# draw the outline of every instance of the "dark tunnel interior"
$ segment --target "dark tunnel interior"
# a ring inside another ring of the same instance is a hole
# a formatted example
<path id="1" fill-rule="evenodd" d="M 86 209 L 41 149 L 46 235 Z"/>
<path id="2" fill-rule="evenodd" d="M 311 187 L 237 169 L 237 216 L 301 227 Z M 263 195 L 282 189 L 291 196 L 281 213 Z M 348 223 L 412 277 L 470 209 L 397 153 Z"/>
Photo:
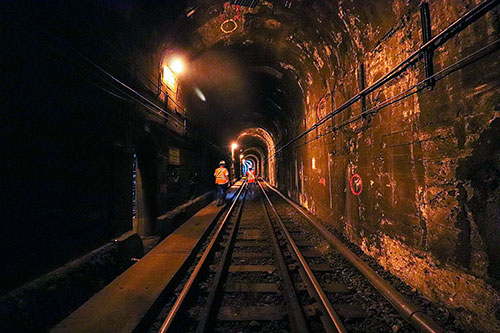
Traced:
<path id="1" fill-rule="evenodd" d="M 500 78 L 500 8 L 496 0 L 332 0 L 276 0 L 232 1 L 206 0 L 162 1 L 158 0 L 6 1 L 0 3 L 2 72 L 1 79 L 1 119 L 2 223 L 0 243 L 3 260 L 0 281 L 0 315 L 22 322 L 28 314 L 48 330 L 133 264 L 129 258 L 141 258 L 148 243 L 161 241 L 171 232 L 161 221 L 181 207 L 199 205 L 205 194 L 214 190 L 214 169 L 225 160 L 233 180 L 241 177 L 245 159 L 251 161 L 260 176 L 319 219 L 386 272 L 450 313 L 467 329 L 488 332 L 500 331 Z M 69 280 L 82 281 L 90 269 L 92 284 L 74 291 Z M 69 270 L 73 271 L 64 282 L 53 282 L 54 277 Z M 35 289 L 41 307 L 28 308 Z M 125 238 L 140 249 L 135 251 L 120 245 Z M 428 9 L 429 25 L 424 25 L 424 7 Z M 352 187 L 357 176 L 362 185 Z M 51 319 L 39 319 L 53 311 Z"/>

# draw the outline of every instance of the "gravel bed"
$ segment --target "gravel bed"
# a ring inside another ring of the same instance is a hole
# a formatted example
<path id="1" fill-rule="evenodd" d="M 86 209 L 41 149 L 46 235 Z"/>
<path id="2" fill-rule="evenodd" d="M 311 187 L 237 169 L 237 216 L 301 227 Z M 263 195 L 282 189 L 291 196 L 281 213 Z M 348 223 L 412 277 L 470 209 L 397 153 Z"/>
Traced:
<path id="1" fill-rule="evenodd" d="M 378 297 L 373 297 L 369 294 L 378 293 L 350 263 L 331 246 L 326 241 L 306 219 L 292 207 L 287 204 L 278 196 L 274 193 L 270 193 L 275 204 L 282 203 L 288 205 L 287 212 L 288 218 L 292 218 L 300 221 L 299 225 L 307 232 L 309 239 L 315 243 L 318 250 L 328 259 L 331 264 L 333 275 L 322 282 L 338 282 L 343 281 L 352 290 L 354 285 L 357 291 L 355 298 L 367 301 L 371 300 L 375 301 L 380 298 L 392 308 L 389 302 L 385 301 L 382 296 Z M 350 242 L 330 225 L 323 223 L 321 224 L 342 241 L 349 249 L 357 255 L 373 269 L 380 276 L 387 281 L 397 290 L 425 312 L 428 316 L 438 323 L 446 332 L 467 332 L 467 329 L 461 325 L 459 321 L 445 308 L 433 303 L 428 300 L 417 291 L 387 271 L 372 258 L 367 255 L 356 245 Z M 390 325 L 393 332 L 410 332 L 414 331 L 412 327 L 408 327 L 407 323 L 395 310 L 388 312 L 385 305 L 383 308 L 378 304 L 373 303 L 372 305 L 368 305 L 365 309 L 371 317 L 381 314 L 385 321 Z M 366 331 L 361 327 L 357 327 L 354 331 Z M 348 284 L 352 280 L 353 286 Z"/>
<path id="2" fill-rule="evenodd" d="M 303 230 L 302 238 L 310 241 L 314 244 L 316 244 L 315 249 L 322 254 L 322 258 L 306 258 L 308 263 L 325 263 L 325 260 L 330 263 L 331 271 L 327 273 L 321 272 L 314 272 L 317 279 L 324 283 L 336 282 L 345 284 L 350 291 L 348 294 L 327 294 L 335 309 L 335 304 L 360 305 L 366 312 L 368 317 L 354 320 L 344 320 L 344 324 L 349 331 L 354 332 L 417 332 L 414 328 L 401 317 L 391 304 L 377 292 L 352 265 L 339 254 L 331 249 L 322 236 L 312 227 L 307 222 L 295 209 L 274 193 L 269 192 L 268 194 L 280 216 L 281 217 L 286 216 L 287 220 L 293 219 Z"/>
<path id="3" fill-rule="evenodd" d="M 274 260 L 271 254 L 270 258 L 232 258 L 232 264 L 237 265 L 274 265 Z"/>
<path id="4" fill-rule="evenodd" d="M 281 294 L 273 293 L 224 293 L 222 305 L 226 305 L 238 307 L 255 306 L 280 305 L 284 305 L 284 300 Z"/>
<path id="5" fill-rule="evenodd" d="M 333 305 L 360 305 L 368 315 L 360 319 L 343 320 L 346 327 L 350 332 L 417 332 L 414 328 L 404 320 L 389 302 L 385 300 L 346 259 L 333 249 L 305 218 L 292 207 L 273 192 L 267 193 L 286 223 L 287 227 L 295 230 L 292 234 L 293 238 L 313 243 L 314 247 L 301 247 L 301 250 L 315 250 L 322 254 L 322 257 L 305 258 L 309 264 L 330 264 L 330 272 L 314 272 L 321 284 L 334 282 L 345 284 L 349 292 L 327 294 Z M 386 271 L 371 258 L 366 255 L 355 245 L 350 243 L 329 226 L 324 225 L 338 237 L 355 253 L 372 267 L 380 276 L 388 281 L 399 291 L 423 309 L 448 332 L 466 332 L 446 309 L 435 305 L 424 298 L 413 289 Z M 269 258 L 231 258 L 231 265 L 275 265 L 274 261 L 268 231 L 263 217 L 255 218 L 263 215 L 259 201 L 246 201 L 239 228 L 260 230 L 263 238 L 255 241 L 260 242 L 268 242 L 268 246 L 247 246 L 234 248 L 232 252 L 269 253 Z M 282 293 L 255 293 L 225 292 L 222 298 L 222 306 L 238 306 L 236 307 L 275 305 L 286 306 Z M 290 332 L 288 320 L 281 321 L 217 322 L 215 332 Z M 189 332 L 196 331 L 196 318 L 205 301 L 215 276 L 214 272 L 206 272 L 202 278 L 183 323 L 183 330 Z M 278 269 L 267 272 L 230 272 L 225 282 L 264 283 L 277 283 L 281 292 L 283 288 Z M 200 255 L 198 255 L 172 294 L 149 332 L 156 332 L 160 327 L 195 265 L 199 261 Z M 312 332 L 324 332 L 319 317 L 307 318 Z M 302 290 L 297 296 L 302 304 L 313 304 L 317 301 Z M 222 248 L 209 260 L 212 267 L 217 265 L 222 254 Z M 203 244 L 200 253 L 205 249 L 218 226 L 218 223 Z M 245 233 L 241 229 L 237 231 L 236 242 L 253 240 L 244 240 Z M 303 281 L 296 270 L 290 274 L 295 282 Z M 287 265 L 294 261 L 291 257 L 286 257 Z M 223 235 L 228 238 L 228 231 Z"/>
<path id="6" fill-rule="evenodd" d="M 287 320 L 281 321 L 264 321 L 238 322 L 219 322 L 214 332 L 227 333 L 257 332 L 267 332 L 286 333 L 292 331 Z"/>
<path id="7" fill-rule="evenodd" d="M 427 315 L 435 321 L 448 332 L 467 332 L 467 330 L 449 310 L 432 302 L 427 299 L 414 288 L 405 283 L 378 264 L 376 260 L 366 254 L 356 245 L 347 240 L 344 236 L 333 229 L 332 227 L 322 223 L 324 227 L 325 227 L 344 243 L 347 247 L 364 261 L 380 276 L 387 281 L 398 291 L 410 300 L 414 304 L 424 311 Z"/>

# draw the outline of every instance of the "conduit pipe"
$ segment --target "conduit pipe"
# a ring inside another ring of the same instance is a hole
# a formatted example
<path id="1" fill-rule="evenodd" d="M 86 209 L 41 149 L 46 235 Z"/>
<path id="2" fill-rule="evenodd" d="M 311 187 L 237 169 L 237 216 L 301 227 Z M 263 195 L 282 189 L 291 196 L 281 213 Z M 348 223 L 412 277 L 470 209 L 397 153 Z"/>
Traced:
<path id="1" fill-rule="evenodd" d="M 285 196 L 279 191 L 266 182 L 269 188 L 271 189 L 301 213 L 318 231 L 339 252 L 361 272 L 370 283 L 374 287 L 390 302 L 405 319 L 421 332 L 432 333 L 445 332 L 439 325 L 430 318 L 418 307 L 412 303 L 381 277 L 354 253 L 345 246 L 340 240 L 317 221 L 310 217 L 308 213 L 299 205 Z"/>
<path id="2" fill-rule="evenodd" d="M 455 21 L 449 26 L 422 46 L 381 78 L 352 97 L 342 105 L 324 117 L 314 124 L 308 129 L 297 136 L 285 144 L 276 151 L 273 156 L 274 157 L 281 153 L 285 148 L 303 137 L 352 105 L 365 96 L 373 92 L 385 84 L 399 75 L 409 67 L 419 60 L 423 55 L 440 47 L 447 41 L 469 26 L 499 4 L 500 0 L 485 0 Z M 271 159 L 270 155 L 267 159 Z"/>

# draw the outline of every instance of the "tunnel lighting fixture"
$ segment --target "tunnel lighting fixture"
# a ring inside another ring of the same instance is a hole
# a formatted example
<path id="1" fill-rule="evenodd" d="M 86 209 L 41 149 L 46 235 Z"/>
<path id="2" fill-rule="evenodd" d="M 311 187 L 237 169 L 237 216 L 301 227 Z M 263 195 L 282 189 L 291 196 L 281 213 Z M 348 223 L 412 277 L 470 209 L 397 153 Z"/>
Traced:
<path id="1" fill-rule="evenodd" d="M 316 169 L 316 161 L 314 157 L 312 159 L 312 169 Z"/>
<path id="2" fill-rule="evenodd" d="M 240 159 L 243 159 L 244 156 L 242 155 L 244 154 L 240 154 Z"/>
<path id="3" fill-rule="evenodd" d="M 169 66 L 171 69 L 175 74 L 179 74 L 183 72 L 184 70 L 184 64 L 182 60 L 178 58 L 174 58 L 170 64 L 170 66 Z"/>
<path id="4" fill-rule="evenodd" d="M 237 147 L 238 149 L 238 144 L 235 142 L 233 142 L 231 146 L 231 158 L 233 162 L 235 159 L 234 155 L 234 151 Z"/>

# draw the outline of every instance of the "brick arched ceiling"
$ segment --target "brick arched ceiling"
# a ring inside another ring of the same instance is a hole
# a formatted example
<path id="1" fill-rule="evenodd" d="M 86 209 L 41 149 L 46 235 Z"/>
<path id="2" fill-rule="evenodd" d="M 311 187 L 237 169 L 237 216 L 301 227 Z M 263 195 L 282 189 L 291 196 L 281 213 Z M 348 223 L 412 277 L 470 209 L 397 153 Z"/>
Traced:
<path id="1" fill-rule="evenodd" d="M 211 133 L 217 133 L 222 143 L 226 142 L 246 127 L 261 126 L 270 131 L 279 142 L 287 139 L 303 120 L 305 108 L 311 107 L 324 93 L 333 89 L 336 76 L 344 76 L 347 69 L 346 59 L 360 57 L 369 43 L 361 43 L 366 40 L 378 40 L 393 22 L 390 18 L 398 18 L 402 9 L 383 5 L 389 1 L 381 0 L 370 6 L 360 1 L 298 1 L 256 1 L 256 8 L 241 7 L 237 8 L 225 1 L 193 1 L 186 3 L 175 24 L 168 26 L 162 42 L 156 51 L 160 53 L 179 52 L 186 56 L 192 68 L 191 74 L 186 77 L 182 96 L 194 118 Z M 315 95 L 308 87 L 314 82 L 320 82 L 323 89 Z M 201 101 L 195 92 L 196 87 L 206 96 L 206 101 Z"/>

